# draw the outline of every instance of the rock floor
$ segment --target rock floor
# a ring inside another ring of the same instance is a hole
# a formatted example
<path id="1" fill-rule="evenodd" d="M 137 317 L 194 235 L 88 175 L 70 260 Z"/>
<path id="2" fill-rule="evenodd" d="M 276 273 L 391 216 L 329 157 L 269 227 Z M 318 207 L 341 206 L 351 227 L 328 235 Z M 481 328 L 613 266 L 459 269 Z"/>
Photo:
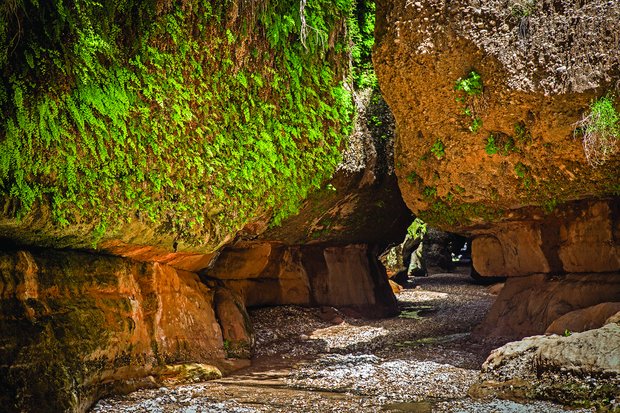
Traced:
<path id="1" fill-rule="evenodd" d="M 501 400 L 475 401 L 467 397 L 467 389 L 477 380 L 479 368 L 491 349 L 503 344 L 480 341 L 471 337 L 470 332 L 484 317 L 495 297 L 483 286 L 472 284 L 468 275 L 461 273 L 437 274 L 428 277 L 415 279 L 416 288 L 405 289 L 398 297 L 401 313 L 399 317 L 377 320 L 354 318 L 330 308 L 312 309 L 289 306 L 258 309 L 250 311 L 256 335 L 255 356 L 250 367 L 219 380 L 170 388 L 147 389 L 99 401 L 90 412 L 209 413 L 244 413 L 267 412 L 297 413 L 328 412 L 416 412 L 509 413 L 562 412 L 564 407 L 544 402 L 520 403 Z M 589 412 L 583 409 L 572 412 Z"/>

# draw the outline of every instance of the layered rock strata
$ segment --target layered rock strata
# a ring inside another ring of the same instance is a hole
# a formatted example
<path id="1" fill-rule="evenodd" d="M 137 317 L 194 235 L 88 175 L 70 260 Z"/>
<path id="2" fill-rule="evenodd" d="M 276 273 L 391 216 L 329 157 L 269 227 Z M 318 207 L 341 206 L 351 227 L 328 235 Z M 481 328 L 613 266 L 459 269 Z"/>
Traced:
<path id="1" fill-rule="evenodd" d="M 493 351 L 483 366 L 479 383 L 473 386 L 468 393 L 475 397 L 495 396 L 519 400 L 534 398 L 552 400 L 567 405 L 577 405 L 589 407 L 599 407 L 603 411 L 615 411 L 614 403 L 620 396 L 620 326 L 615 319 L 600 328 L 570 335 L 566 337 L 556 335 L 529 337 L 521 341 L 513 342 Z"/>
<path id="2" fill-rule="evenodd" d="M 46 250 L 42 251 L 16 251 L 0 253 L 0 332 L 0 388 L 0 408 L 5 411 L 47 412 L 52 411 L 83 411 L 101 395 L 113 390 L 155 383 L 153 377 L 168 375 L 167 365 L 190 362 L 220 365 L 223 369 L 222 333 L 213 309 L 214 291 L 202 283 L 196 274 L 155 263 L 139 263 L 112 256 L 99 256 L 86 253 Z"/>

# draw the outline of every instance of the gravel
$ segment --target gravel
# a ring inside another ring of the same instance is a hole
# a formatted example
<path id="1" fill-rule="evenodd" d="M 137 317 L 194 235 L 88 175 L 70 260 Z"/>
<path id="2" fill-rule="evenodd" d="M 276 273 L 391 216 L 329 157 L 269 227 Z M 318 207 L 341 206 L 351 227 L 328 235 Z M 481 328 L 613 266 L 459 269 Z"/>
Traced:
<path id="1" fill-rule="evenodd" d="M 378 320 L 357 319 L 348 317 L 334 309 L 327 309 L 343 322 L 337 324 L 323 319 L 326 309 L 313 309 L 290 306 L 256 309 L 250 311 L 256 337 L 255 356 L 251 367 L 219 380 L 177 387 L 143 390 L 98 401 L 92 412 L 210 413 L 215 412 L 247 413 L 262 412 L 302 413 L 419 412 L 564 412 L 561 406 L 539 402 L 524 404 L 500 400 L 474 401 L 467 397 L 467 389 L 476 380 L 482 362 L 497 343 L 485 343 L 474 340 L 469 333 L 484 317 L 494 298 L 485 287 L 472 284 L 465 274 L 439 274 L 429 277 L 415 279 L 416 288 L 404 290 L 398 297 L 402 312 L 401 317 Z"/>
<path id="2" fill-rule="evenodd" d="M 331 355 L 323 356 L 312 362 L 301 365 L 287 382 L 291 387 L 336 392 L 349 392 L 355 394 L 387 397 L 391 400 L 422 400 L 429 397 L 437 397 L 457 398 L 466 396 L 468 388 L 476 381 L 477 371 L 457 368 L 449 365 L 436 363 L 431 361 L 422 362 L 399 360 L 387 361 L 373 355 L 349 355 Z"/>

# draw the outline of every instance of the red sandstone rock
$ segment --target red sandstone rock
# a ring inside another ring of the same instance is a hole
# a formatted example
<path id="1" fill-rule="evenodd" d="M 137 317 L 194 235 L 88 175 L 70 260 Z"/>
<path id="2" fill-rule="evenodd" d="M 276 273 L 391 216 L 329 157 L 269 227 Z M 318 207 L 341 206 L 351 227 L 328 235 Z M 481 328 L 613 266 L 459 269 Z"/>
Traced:
<path id="1" fill-rule="evenodd" d="M 353 308 L 366 315 L 378 317 L 392 315 L 397 312 L 396 301 L 389 285 L 385 271 L 376 258 L 365 245 L 351 245 L 339 247 L 305 246 L 289 246 L 278 244 L 253 242 L 242 244 L 223 250 L 214 265 L 204 272 L 205 277 L 221 280 L 225 286 L 240 296 L 246 306 L 277 305 L 293 304 L 311 306 L 321 305 Z"/>
<path id="2" fill-rule="evenodd" d="M 581 332 L 594 329 L 599 328 L 606 324 L 608 319 L 620 311 L 620 302 L 609 302 L 569 312 L 560 317 L 552 322 L 546 330 L 544 334 L 555 334 L 562 335 L 567 331 L 572 332 Z"/>
<path id="3" fill-rule="evenodd" d="M 571 274 L 563 276 L 553 276 L 540 274 L 527 277 L 512 277 L 507 279 L 504 286 L 483 323 L 477 328 L 476 333 L 480 335 L 495 336 L 517 339 L 532 335 L 543 334 L 552 322 L 562 316 L 572 311 L 587 308 L 602 303 L 620 301 L 620 273 L 613 274 Z"/>
<path id="4" fill-rule="evenodd" d="M 73 252 L 47 250 L 39 252 L 0 252 L 0 332 L 0 407 L 15 411 L 82 411 L 100 396 L 116 388 L 132 387 L 148 376 L 159 376 L 164 366 L 191 361 L 206 364 L 218 363 L 224 356 L 221 330 L 213 310 L 213 291 L 200 281 L 197 275 L 156 263 L 147 264 L 116 257 Z"/>
<path id="5" fill-rule="evenodd" d="M 540 273 L 612 272 L 620 270 L 620 246 L 618 235 L 620 231 L 620 218 L 617 205 L 612 202 L 599 201 L 583 203 L 566 208 L 537 222 L 500 223 L 488 229 L 476 231 L 477 235 L 472 244 L 472 258 L 475 268 L 482 276 L 519 276 Z"/>

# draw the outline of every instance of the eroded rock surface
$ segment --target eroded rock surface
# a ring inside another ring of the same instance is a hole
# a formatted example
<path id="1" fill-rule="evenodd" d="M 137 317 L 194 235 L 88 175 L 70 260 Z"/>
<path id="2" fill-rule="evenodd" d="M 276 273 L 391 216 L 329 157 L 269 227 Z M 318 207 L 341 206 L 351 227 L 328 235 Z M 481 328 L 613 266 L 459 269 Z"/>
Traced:
<path id="1" fill-rule="evenodd" d="M 589 404 L 596 405 L 604 400 L 618 400 L 620 394 L 620 324 L 610 323 L 601 328 L 573 334 L 567 337 L 554 335 L 529 337 L 521 341 L 512 342 L 492 352 L 484 364 L 480 383 L 472 387 L 470 394 L 477 396 L 499 395 L 500 397 L 518 399 L 545 399 L 558 401 L 567 404 Z"/>
<path id="2" fill-rule="evenodd" d="M 262 243 L 255 242 L 224 249 L 212 267 L 203 272 L 204 279 L 216 279 L 240 297 L 244 305 L 249 307 L 294 304 L 298 305 L 348 307 L 370 316 L 378 317 L 396 314 L 396 301 L 389 285 L 385 271 L 371 250 L 366 245 L 330 246 L 287 246 L 282 244 Z"/>
<path id="3" fill-rule="evenodd" d="M 620 204 L 614 201 L 599 201 L 597 202 L 582 202 L 567 206 L 546 217 L 533 215 L 531 220 L 495 224 L 489 228 L 475 231 L 476 235 L 472 245 L 472 258 L 475 269 L 483 276 L 521 276 L 536 273 L 572 273 L 615 272 L 620 271 Z"/>
<path id="4" fill-rule="evenodd" d="M 478 334 L 515 339 L 519 339 L 530 335 L 543 334 L 555 320 L 573 311 L 587 308 L 602 303 L 620 301 L 620 273 L 613 274 L 571 274 L 563 276 L 555 276 L 540 274 L 527 277 L 509 277 L 485 320 L 477 329 Z"/>
<path id="5" fill-rule="evenodd" d="M 311 194 L 303 204 L 298 214 L 287 219 L 279 226 L 268 229 L 258 237 L 262 240 L 280 242 L 290 245 L 321 244 L 329 245 L 367 244 L 377 248 L 379 253 L 388 245 L 402 240 L 413 217 L 402 198 L 394 169 L 394 118 L 378 90 L 364 89 L 355 92 L 357 115 L 354 131 L 348 139 L 348 146 L 342 153 L 343 158 L 332 178 L 324 187 Z"/>
<path id="6" fill-rule="evenodd" d="M 526 221 L 557 208 L 562 210 L 564 202 L 613 196 L 620 182 L 618 153 L 600 168 L 592 168 L 587 164 L 580 139 L 574 137 L 575 123 L 587 112 L 591 101 L 615 90 L 620 73 L 618 42 L 620 3 L 601 0 L 581 4 L 569 1 L 460 0 L 447 2 L 441 0 L 397 1 L 385 0 L 378 3 L 376 42 L 373 58 L 381 88 L 396 120 L 395 164 L 400 186 L 407 205 L 424 220 L 445 229 L 464 231 L 503 221 Z M 469 94 L 455 90 L 458 81 L 468 78 L 473 70 L 480 75 L 480 93 Z"/>
<path id="7" fill-rule="evenodd" d="M 196 274 L 178 270 L 165 265 L 140 263 L 116 257 L 84 253 L 47 250 L 4 252 L 0 253 L 0 329 L 2 333 L 0 344 L 0 406 L 7 411 L 47 412 L 52 411 L 82 411 L 100 396 L 114 389 L 137 387 L 156 383 L 152 377 L 175 375 L 165 365 L 190 362 L 216 364 L 224 358 L 221 330 L 213 310 L 213 291 L 201 282 Z"/>
<path id="8" fill-rule="evenodd" d="M 620 302 L 606 302 L 582 309 L 572 311 L 567 313 L 553 321 L 546 330 L 544 334 L 556 334 L 561 335 L 566 333 L 581 332 L 602 327 L 613 316 L 620 313 Z"/>
<path id="9" fill-rule="evenodd" d="M 396 303 L 382 268 L 365 245 L 337 247 L 288 247 L 280 244 L 254 243 L 246 248 L 224 250 L 211 268 L 201 276 L 160 263 L 144 263 L 117 257 L 76 252 L 48 250 L 4 252 L 0 254 L 0 315 L 0 328 L 3 332 L 0 344 L 0 383 L 5 390 L 0 396 L 0 407 L 34 412 L 57 410 L 82 411 L 102 395 L 140 387 L 157 385 L 163 380 L 179 382 L 208 379 L 212 375 L 203 368 L 168 366 L 176 364 L 212 365 L 225 372 L 234 367 L 224 357 L 250 358 L 254 342 L 253 331 L 245 306 L 295 304 L 309 306 L 326 305 L 344 307 L 373 316 L 383 316 L 397 313 Z"/>

